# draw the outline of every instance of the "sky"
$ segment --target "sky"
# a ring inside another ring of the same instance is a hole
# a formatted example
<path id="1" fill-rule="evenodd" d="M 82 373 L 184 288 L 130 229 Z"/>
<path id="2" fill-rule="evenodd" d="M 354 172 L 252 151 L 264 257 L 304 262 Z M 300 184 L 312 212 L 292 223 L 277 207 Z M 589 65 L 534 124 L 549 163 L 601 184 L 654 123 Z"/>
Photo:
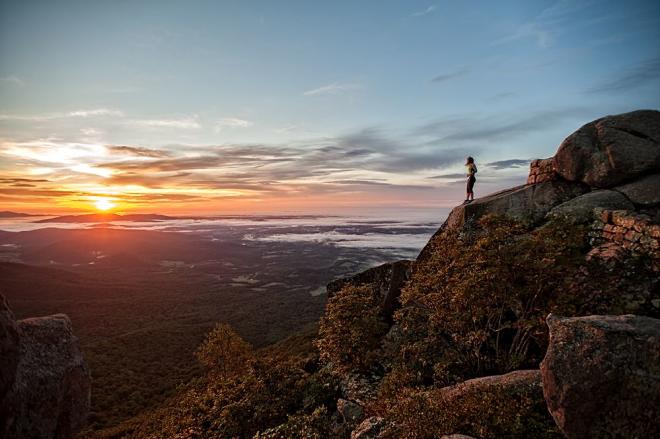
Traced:
<path id="1" fill-rule="evenodd" d="M 0 210 L 51 213 L 80 212 L 109 207 L 118 212 L 198 213 L 331 212 L 347 209 L 450 207 L 464 200 L 464 157 L 474 155 L 478 167 L 476 196 L 524 183 L 530 159 L 551 156 L 564 138 L 582 125 L 604 115 L 645 108 L 660 109 L 660 1 L 625 1 L 331 1 L 74 1 L 0 0 Z"/>

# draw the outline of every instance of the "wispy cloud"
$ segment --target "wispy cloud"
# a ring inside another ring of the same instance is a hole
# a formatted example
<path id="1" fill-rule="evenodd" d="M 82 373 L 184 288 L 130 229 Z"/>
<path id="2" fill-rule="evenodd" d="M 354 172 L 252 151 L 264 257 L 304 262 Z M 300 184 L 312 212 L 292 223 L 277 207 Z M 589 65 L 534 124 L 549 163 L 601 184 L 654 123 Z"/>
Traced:
<path id="1" fill-rule="evenodd" d="M 5 83 L 12 84 L 19 87 L 24 87 L 25 83 L 22 79 L 16 76 L 12 75 L 8 76 L 0 77 L 0 82 Z"/>
<path id="2" fill-rule="evenodd" d="M 498 93 L 487 98 L 486 97 L 486 101 L 493 102 L 497 102 L 512 98 L 518 95 L 514 92 L 501 92 L 503 93 Z"/>
<path id="3" fill-rule="evenodd" d="M 196 116 L 191 116 L 193 117 L 188 117 L 172 119 L 146 119 L 136 120 L 132 121 L 132 123 L 139 126 L 161 128 L 169 128 L 192 129 L 200 129 L 201 125 L 198 120 Z"/>
<path id="4" fill-rule="evenodd" d="M 622 92 L 638 88 L 653 82 L 660 80 L 660 57 L 647 60 L 628 68 L 617 77 L 609 81 L 604 82 L 597 86 L 587 90 L 587 93 L 599 93 Z"/>
<path id="5" fill-rule="evenodd" d="M 334 136 L 301 139 L 294 142 L 271 144 L 169 145 L 162 148 L 133 144 L 73 143 L 63 139 L 42 139 L 0 142 L 0 160 L 17 164 L 12 174 L 3 176 L 0 186 L 6 189 L 5 196 L 26 197 L 28 193 L 16 191 L 31 189 L 30 195 L 65 199 L 90 197 L 91 190 L 113 190 L 129 203 L 160 202 L 178 200 L 182 203 L 206 201 L 211 202 L 218 197 L 236 197 L 246 200 L 285 198 L 289 199 L 347 197 L 354 201 L 356 196 L 390 198 L 397 193 L 404 199 L 414 193 L 448 187 L 463 179 L 460 169 L 467 154 L 485 158 L 487 151 L 499 142 L 557 126 L 569 120 L 584 120 L 584 110 L 566 107 L 495 115 L 459 114 L 432 121 L 407 131 L 371 126 Z M 510 174 L 520 174 L 529 161 L 524 158 L 484 162 L 480 181 L 493 189 L 503 188 Z M 48 193 L 51 188 L 66 188 L 70 193 Z M 32 175 L 36 181 L 15 180 Z"/>
<path id="6" fill-rule="evenodd" d="M 218 121 L 215 126 L 216 133 L 217 132 L 221 131 L 226 128 L 246 128 L 252 126 L 253 122 L 244 119 L 233 117 L 229 117 L 227 118 L 223 118 Z"/>
<path id="7" fill-rule="evenodd" d="M 161 158 L 170 156 L 170 152 L 164 150 L 154 149 L 136 146 L 116 145 L 107 145 L 106 147 L 108 151 L 115 154 L 131 156 L 142 157 L 157 158 Z"/>
<path id="8" fill-rule="evenodd" d="M 431 5 L 426 8 L 426 9 L 412 13 L 411 16 L 414 17 L 419 17 L 427 15 L 431 13 L 436 10 L 436 6 L 435 5 Z"/>
<path id="9" fill-rule="evenodd" d="M 429 122 L 418 127 L 413 130 L 414 134 L 431 138 L 430 142 L 444 144 L 455 142 L 459 143 L 476 142 L 492 142 L 504 139 L 512 139 L 558 126 L 566 121 L 583 120 L 593 116 L 593 112 L 585 107 L 568 106 L 563 108 L 547 109 L 529 112 L 487 116 L 473 115 L 454 116 Z"/>
<path id="10" fill-rule="evenodd" d="M 299 126 L 294 124 L 289 124 L 289 125 L 279 128 L 275 129 L 274 132 L 278 134 L 285 134 L 293 132 L 299 129 Z"/>
<path id="11" fill-rule="evenodd" d="M 32 121 L 36 122 L 70 118 L 79 118 L 104 117 L 120 117 L 124 115 L 122 111 L 104 108 L 97 108 L 99 109 L 82 110 L 78 110 L 66 112 L 61 112 L 41 114 L 32 115 L 10 114 L 5 113 L 0 115 L 0 121 Z"/>
<path id="12" fill-rule="evenodd" d="M 497 170 L 502 170 L 506 169 L 527 167 L 530 163 L 531 160 L 527 159 L 508 159 L 506 160 L 496 161 L 494 162 L 486 163 L 486 167 L 487 166 Z"/>
<path id="13" fill-rule="evenodd" d="M 531 20 L 520 25 L 511 33 L 493 41 L 490 44 L 495 46 L 528 39 L 534 40 L 539 47 L 544 48 L 552 46 L 560 35 L 565 31 L 567 27 L 574 26 L 576 22 L 581 22 L 592 23 L 596 20 L 603 20 L 602 16 L 594 20 L 593 14 L 587 14 L 583 11 L 593 6 L 597 6 L 598 2 L 591 0 L 584 1 L 564 0 L 557 0 L 550 6 L 544 9 L 535 17 Z"/>
<path id="14" fill-rule="evenodd" d="M 465 67 L 458 70 L 438 75 L 431 79 L 431 82 L 438 83 L 445 82 L 449 80 L 467 75 L 469 72 L 468 68 Z"/>
<path id="15" fill-rule="evenodd" d="M 446 174 L 441 174 L 429 177 L 427 178 L 434 179 L 444 179 L 451 180 L 462 179 L 466 178 L 467 173 L 444 173 Z"/>
<path id="16" fill-rule="evenodd" d="M 342 93 L 359 88 L 357 84 L 341 83 L 335 82 L 330 84 L 326 85 L 313 89 L 308 90 L 303 93 L 304 96 L 329 95 L 333 95 Z"/>

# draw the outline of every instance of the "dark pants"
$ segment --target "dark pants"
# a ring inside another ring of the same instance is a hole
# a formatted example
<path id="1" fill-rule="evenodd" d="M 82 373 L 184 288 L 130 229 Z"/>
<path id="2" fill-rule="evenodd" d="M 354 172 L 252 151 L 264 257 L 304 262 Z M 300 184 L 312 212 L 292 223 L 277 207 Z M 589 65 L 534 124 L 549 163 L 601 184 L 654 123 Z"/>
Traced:
<path id="1" fill-rule="evenodd" d="M 473 193 L 473 189 L 476 179 L 474 175 L 470 175 L 467 180 L 467 193 L 471 194 Z"/>

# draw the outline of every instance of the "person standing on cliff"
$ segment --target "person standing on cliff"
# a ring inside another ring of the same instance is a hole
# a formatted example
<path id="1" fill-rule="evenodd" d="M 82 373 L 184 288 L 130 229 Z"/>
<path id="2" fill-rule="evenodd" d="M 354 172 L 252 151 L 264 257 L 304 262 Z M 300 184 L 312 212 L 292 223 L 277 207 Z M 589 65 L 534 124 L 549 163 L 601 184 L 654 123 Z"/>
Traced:
<path id="1" fill-rule="evenodd" d="M 474 162 L 474 158 L 470 156 L 466 158 L 466 163 L 465 165 L 467 169 L 467 191 L 466 189 L 467 194 L 465 199 L 464 204 L 468 203 L 474 200 L 474 195 L 473 190 L 476 179 L 475 175 L 477 172 L 477 168 Z"/>

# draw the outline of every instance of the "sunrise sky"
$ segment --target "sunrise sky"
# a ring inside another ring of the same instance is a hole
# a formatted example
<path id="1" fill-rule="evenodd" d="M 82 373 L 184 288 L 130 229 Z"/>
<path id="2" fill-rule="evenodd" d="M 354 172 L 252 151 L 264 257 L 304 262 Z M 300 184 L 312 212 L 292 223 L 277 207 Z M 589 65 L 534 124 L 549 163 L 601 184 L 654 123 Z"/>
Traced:
<path id="1" fill-rule="evenodd" d="M 584 123 L 604 115 L 644 108 L 660 109 L 660 2 L 654 1 L 120 1 L 50 1 L 1 0 L 0 11 L 0 210 L 57 213 L 106 209 L 122 212 L 195 213 L 314 211 L 327 212 L 342 208 L 452 206 L 464 199 L 463 162 L 467 154 L 475 156 L 479 169 L 476 196 L 524 182 L 530 159 L 551 156 L 563 138 Z"/>

